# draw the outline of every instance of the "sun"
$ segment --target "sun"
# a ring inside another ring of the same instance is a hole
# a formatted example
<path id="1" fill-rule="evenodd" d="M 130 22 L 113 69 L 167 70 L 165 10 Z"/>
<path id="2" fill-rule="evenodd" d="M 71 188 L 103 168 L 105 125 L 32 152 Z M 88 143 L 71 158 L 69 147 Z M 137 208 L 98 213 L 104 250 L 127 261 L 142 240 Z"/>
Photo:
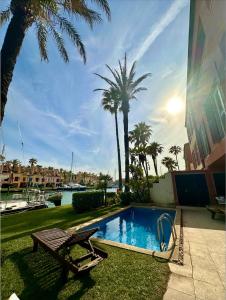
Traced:
<path id="1" fill-rule="evenodd" d="M 180 113 L 183 109 L 183 103 L 181 98 L 176 96 L 171 98 L 170 98 L 167 103 L 166 108 L 167 112 L 171 114 L 176 114 Z"/>

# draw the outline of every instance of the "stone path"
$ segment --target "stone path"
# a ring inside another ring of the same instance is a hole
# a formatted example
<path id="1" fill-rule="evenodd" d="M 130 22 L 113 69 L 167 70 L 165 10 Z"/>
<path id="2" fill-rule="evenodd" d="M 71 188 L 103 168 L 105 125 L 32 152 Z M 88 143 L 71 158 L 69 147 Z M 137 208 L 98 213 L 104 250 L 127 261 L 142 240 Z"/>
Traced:
<path id="1" fill-rule="evenodd" d="M 164 296 L 163 300 L 199 300 L 203 299 L 208 300 L 226 300 L 226 270 L 225 272 L 226 262 L 225 224 L 222 217 L 212 220 L 211 215 L 205 208 L 183 208 L 184 242 L 184 265 L 181 266 L 171 263 L 169 265 L 171 272 L 167 290 Z"/>

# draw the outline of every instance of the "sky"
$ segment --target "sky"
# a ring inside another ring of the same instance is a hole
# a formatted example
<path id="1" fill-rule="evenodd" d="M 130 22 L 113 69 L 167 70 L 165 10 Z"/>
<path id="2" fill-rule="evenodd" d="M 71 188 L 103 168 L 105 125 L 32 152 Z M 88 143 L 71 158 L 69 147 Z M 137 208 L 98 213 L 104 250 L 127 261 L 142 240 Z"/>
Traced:
<path id="1" fill-rule="evenodd" d="M 146 122 L 153 130 L 151 141 L 155 141 L 164 145 L 164 151 L 158 160 L 165 156 L 170 156 L 168 152 L 170 146 L 175 145 L 183 146 L 187 141 L 185 126 L 185 107 L 189 14 L 189 0 L 110 0 L 111 16 L 110 23 L 104 15 L 103 22 L 94 26 L 92 31 L 85 22 L 78 21 L 74 24 L 81 36 L 86 48 L 88 62 L 84 65 L 77 51 L 70 42 L 66 41 L 70 62 L 65 64 L 56 49 L 54 42 L 50 38 L 48 43 L 49 63 L 41 61 L 34 27 L 28 30 L 14 70 L 13 80 L 10 86 L 3 124 L 1 130 L 1 143 L 5 145 L 5 156 L 7 160 L 18 158 L 25 165 L 31 157 L 37 158 L 39 165 L 70 169 L 72 151 L 74 155 L 74 162 L 73 171 L 103 172 L 111 174 L 114 178 L 117 168 L 117 155 L 114 117 L 101 107 L 101 93 L 93 92 L 94 89 L 106 87 L 105 83 L 93 73 L 97 73 L 112 77 L 106 68 L 105 63 L 113 67 L 118 67 L 118 59 L 122 59 L 126 51 L 129 64 L 136 60 L 137 64 L 136 72 L 137 76 L 149 72 L 153 75 L 141 84 L 146 87 L 148 91 L 142 91 L 138 96 L 138 100 L 130 101 L 129 130 L 133 129 L 134 125 L 140 122 Z M 182 103 L 182 110 L 176 114 L 169 113 L 166 109 L 167 103 L 173 97 L 178 97 Z M 124 167 L 123 125 L 121 113 L 119 123 L 122 163 Z M 2 45 L 7 26 L 3 26 L 0 30 L 0 45 Z M 183 152 L 179 156 L 180 168 L 184 169 Z M 166 169 L 159 162 L 160 173 L 164 173 Z M 21 139 L 24 145 L 24 152 L 21 148 Z M 153 166 L 151 161 L 151 173 L 153 173 Z"/>

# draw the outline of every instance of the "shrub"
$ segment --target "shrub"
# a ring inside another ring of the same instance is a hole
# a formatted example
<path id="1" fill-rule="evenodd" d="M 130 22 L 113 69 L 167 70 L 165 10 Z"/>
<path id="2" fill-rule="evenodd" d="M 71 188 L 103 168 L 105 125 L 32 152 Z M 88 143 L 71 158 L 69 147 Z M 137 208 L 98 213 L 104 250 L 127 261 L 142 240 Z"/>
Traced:
<path id="1" fill-rule="evenodd" d="M 120 198 L 119 194 L 118 194 L 115 192 L 110 192 L 106 194 L 106 201 L 107 205 L 112 205 L 116 204 L 120 202 Z"/>
<path id="2" fill-rule="evenodd" d="M 116 196 L 116 192 L 107 192 L 106 195 L 107 200 L 109 198 L 114 198 Z"/>
<path id="3" fill-rule="evenodd" d="M 133 203 L 133 194 L 130 192 L 121 192 L 120 195 L 120 199 L 121 205 L 129 205 L 132 201 Z"/>
<path id="4" fill-rule="evenodd" d="M 53 202 L 55 206 L 61 206 L 61 204 L 62 194 L 60 193 L 55 193 L 57 194 L 50 195 L 47 200 L 48 201 L 52 202 L 52 204 Z"/>
<path id="5" fill-rule="evenodd" d="M 86 192 L 79 192 L 73 193 L 72 200 L 72 205 L 74 209 L 77 212 L 82 212 L 94 209 L 99 207 L 103 205 L 104 197 L 104 193 L 101 191 L 90 191 Z"/>

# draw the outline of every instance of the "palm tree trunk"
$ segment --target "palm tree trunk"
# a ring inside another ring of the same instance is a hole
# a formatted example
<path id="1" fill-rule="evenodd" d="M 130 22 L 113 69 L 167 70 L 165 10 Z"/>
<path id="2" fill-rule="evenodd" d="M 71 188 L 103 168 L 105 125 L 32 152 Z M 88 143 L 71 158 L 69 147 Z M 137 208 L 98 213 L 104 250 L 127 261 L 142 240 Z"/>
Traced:
<path id="1" fill-rule="evenodd" d="M 157 177 L 158 175 L 157 162 L 155 157 L 152 157 L 155 171 L 156 175 Z"/>
<path id="2" fill-rule="evenodd" d="M 0 123 L 1 125 L 4 115 L 5 106 L 7 101 L 7 95 L 9 86 L 12 80 L 14 68 L 16 64 L 16 61 L 20 51 L 24 38 L 26 30 L 29 26 L 30 23 L 26 20 L 26 15 L 22 14 L 15 14 L 11 19 L 4 40 L 1 51 L 1 106 Z"/>
<path id="3" fill-rule="evenodd" d="M 178 169 L 179 171 L 179 165 L 177 155 L 176 153 L 175 157 L 176 155 L 176 160 Z"/>
<path id="4" fill-rule="evenodd" d="M 125 157 L 125 192 L 129 192 L 130 188 L 129 187 L 129 146 L 128 129 L 128 110 L 124 110 L 123 113 L 124 132 L 124 139 Z"/>
<path id="5" fill-rule="evenodd" d="M 118 161 L 118 165 L 119 185 L 119 189 L 121 192 L 122 188 L 122 178 L 121 163 L 120 146 L 119 139 L 118 126 L 117 111 L 115 113 L 115 119 L 116 135 L 117 147 Z"/>

